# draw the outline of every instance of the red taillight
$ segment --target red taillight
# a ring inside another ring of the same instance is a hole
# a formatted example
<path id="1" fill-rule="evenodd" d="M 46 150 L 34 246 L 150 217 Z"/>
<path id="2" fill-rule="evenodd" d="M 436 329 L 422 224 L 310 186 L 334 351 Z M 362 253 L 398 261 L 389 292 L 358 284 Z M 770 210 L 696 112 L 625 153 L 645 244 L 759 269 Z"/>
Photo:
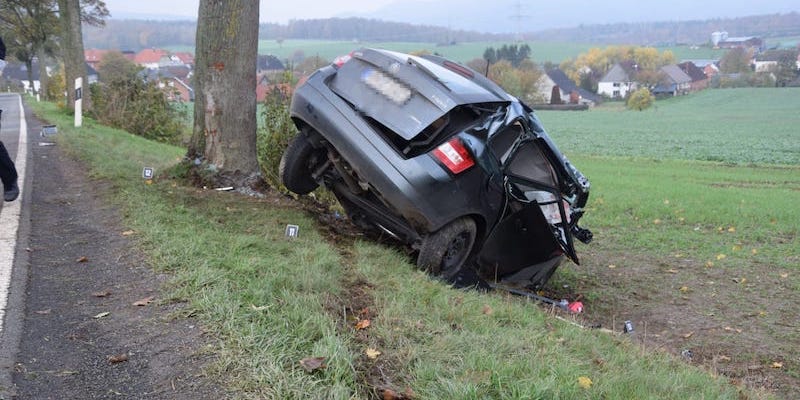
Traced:
<path id="1" fill-rule="evenodd" d="M 434 156 L 448 168 L 452 173 L 457 174 L 462 172 L 475 164 L 474 160 L 466 148 L 458 137 L 455 137 L 447 142 L 437 147 L 433 152 Z"/>
<path id="2" fill-rule="evenodd" d="M 337 57 L 333 62 L 332 64 L 337 68 L 339 68 L 345 63 L 351 59 L 354 52 L 349 53 L 349 54 Z"/>
<path id="3" fill-rule="evenodd" d="M 457 73 L 470 79 L 474 77 L 473 72 L 463 66 L 453 62 L 449 61 L 444 61 L 443 66 Z"/>

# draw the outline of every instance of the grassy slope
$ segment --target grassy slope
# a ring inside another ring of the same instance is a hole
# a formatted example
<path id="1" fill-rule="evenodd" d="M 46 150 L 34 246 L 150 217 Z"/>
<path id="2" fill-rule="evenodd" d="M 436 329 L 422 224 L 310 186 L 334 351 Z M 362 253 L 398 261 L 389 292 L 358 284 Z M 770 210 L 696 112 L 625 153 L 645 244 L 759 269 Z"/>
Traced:
<path id="1" fill-rule="evenodd" d="M 358 243 L 344 255 L 316 234 L 315 224 L 307 215 L 285 205 L 183 187 L 167 179 L 148 186 L 140 181 L 141 166 L 148 165 L 160 169 L 175 162 L 183 150 L 147 142 L 121 132 L 89 124 L 78 135 L 65 117 L 46 105 L 37 105 L 40 114 L 60 127 L 59 143 L 87 161 L 96 177 L 113 180 L 128 213 L 128 221 L 151 256 L 155 267 L 173 273 L 173 299 L 188 301 L 209 330 L 220 338 L 218 371 L 247 396 L 273 398 L 365 398 L 364 373 L 377 367 L 387 372 L 390 385 L 400 390 L 408 386 L 421 398 L 738 398 L 740 389 L 662 353 L 644 353 L 623 338 L 574 327 L 517 298 L 452 290 L 417 271 L 396 251 L 369 243 Z M 783 195 L 767 171 L 755 176 L 750 168 L 681 162 L 583 156 L 572 158 L 594 181 L 596 189 L 590 221 L 606 233 L 618 227 L 632 231 L 658 217 L 676 229 L 698 223 L 707 229 L 728 225 L 730 216 L 707 216 L 691 199 L 699 193 L 704 196 L 709 182 L 746 180 L 765 185 Z M 354 280 L 367 294 L 373 322 L 366 335 L 353 329 L 354 320 L 331 307 L 351 301 Z M 788 208 L 781 204 L 779 211 L 750 206 L 764 198 L 747 199 L 748 224 L 757 225 L 755 221 L 782 217 Z M 297 361 L 308 356 L 326 356 L 328 367 L 311 375 L 302 370 Z M 684 195 L 659 192 L 658 179 L 674 178 L 673 186 L 686 186 Z M 288 222 L 301 225 L 301 237 L 292 243 L 283 239 L 283 229 Z M 637 235 L 631 232 L 610 238 L 622 248 L 625 241 Z M 634 184 L 614 177 L 640 170 Z M 368 347 L 383 352 L 375 361 L 363 356 Z M 589 377 L 594 385 L 585 389 L 578 385 L 578 378 Z M 556 136 L 564 148 L 572 149 L 563 136 Z M 792 181 L 792 170 L 777 179 Z M 635 187 L 643 182 L 651 182 L 644 192 Z M 780 222 L 781 229 L 790 229 L 788 223 Z M 633 112 L 617 116 L 638 117 Z M 556 117 L 544 117 L 548 125 Z M 641 201 L 653 207 L 637 207 Z"/>

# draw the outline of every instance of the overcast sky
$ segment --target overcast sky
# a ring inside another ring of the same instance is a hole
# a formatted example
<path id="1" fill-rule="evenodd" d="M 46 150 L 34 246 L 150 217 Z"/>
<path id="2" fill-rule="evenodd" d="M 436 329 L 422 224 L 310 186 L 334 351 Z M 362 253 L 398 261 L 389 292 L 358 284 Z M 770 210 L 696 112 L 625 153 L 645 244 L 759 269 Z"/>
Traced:
<path id="1" fill-rule="evenodd" d="M 285 23 L 291 19 L 303 19 L 326 18 L 349 14 L 356 14 L 369 13 L 398 0 L 266 0 L 260 0 L 260 18 L 261 22 L 276 22 Z M 134 18 L 131 14 L 150 15 L 158 15 L 167 14 L 178 17 L 196 18 L 198 10 L 198 0 L 104 0 L 113 18 Z"/>
<path id="2" fill-rule="evenodd" d="M 288 0 L 260 0 L 260 22 L 276 22 L 284 24 L 292 19 L 309 19 L 352 16 L 361 16 L 391 21 L 443 26 L 487 32 L 511 31 L 513 27 L 511 20 L 524 21 L 526 31 L 556 27 L 571 27 L 580 24 L 600 24 L 622 22 L 665 21 L 726 18 L 800 11 L 800 0 L 770 0 L 748 1 L 722 0 L 674 0 L 653 2 L 649 0 L 561 0 L 555 1 L 529 0 Z M 104 0 L 113 18 L 180 19 L 196 19 L 199 0 Z"/>

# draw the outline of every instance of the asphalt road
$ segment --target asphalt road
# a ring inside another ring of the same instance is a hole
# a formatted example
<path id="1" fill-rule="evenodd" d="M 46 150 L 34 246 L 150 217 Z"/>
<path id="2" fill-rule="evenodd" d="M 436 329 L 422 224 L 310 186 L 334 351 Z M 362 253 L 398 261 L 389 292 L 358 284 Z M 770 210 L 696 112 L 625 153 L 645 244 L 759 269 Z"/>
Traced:
<path id="1" fill-rule="evenodd" d="M 41 131 L 41 127 L 37 122 L 29 126 L 20 96 L 16 94 L 0 93 L 0 107 L 3 111 L 0 123 L 0 137 L 17 167 L 21 192 L 20 197 L 14 202 L 0 204 L 0 322 L 0 399 L 8 398 L 8 394 L 12 386 L 11 377 L 14 365 L 14 358 L 19 345 L 24 307 L 24 296 L 27 277 L 27 265 L 28 255 L 26 250 L 30 227 L 29 220 L 30 186 L 27 173 L 28 159 L 28 142 L 37 128 Z"/>
<path id="2" fill-rule="evenodd" d="M 207 375 L 204 367 L 215 358 L 209 351 L 212 341 L 201 324 L 183 311 L 186 303 L 168 300 L 163 290 L 170 277 L 155 273 L 148 265 L 147 257 L 136 246 L 135 236 L 125 224 L 121 210 L 109 201 L 111 191 L 109 183 L 89 178 L 85 166 L 68 155 L 60 145 L 58 136 L 41 136 L 43 123 L 26 110 L 17 94 L 0 94 L 0 106 L 3 110 L 1 138 L 16 162 L 20 177 L 21 197 L 0 207 L 0 378 L 0 400 L 55 399 L 215 399 L 232 397 L 217 385 L 220 379 Z"/>

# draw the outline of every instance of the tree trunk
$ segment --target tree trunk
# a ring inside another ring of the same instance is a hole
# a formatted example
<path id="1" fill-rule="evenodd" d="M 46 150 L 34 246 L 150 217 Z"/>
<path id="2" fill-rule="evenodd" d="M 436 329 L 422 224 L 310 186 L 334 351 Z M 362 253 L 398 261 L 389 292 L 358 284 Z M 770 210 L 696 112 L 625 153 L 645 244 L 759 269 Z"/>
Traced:
<path id="1" fill-rule="evenodd" d="M 202 159 L 215 168 L 235 186 L 247 185 L 255 177 L 260 177 L 256 151 L 256 63 L 258 39 L 259 0 L 200 0 L 196 39 L 195 96 L 193 133 L 187 154 L 190 160 Z"/>
<path id="2" fill-rule="evenodd" d="M 75 94 L 75 79 L 79 77 L 83 77 L 82 102 L 82 108 L 85 112 L 91 110 L 91 106 L 86 73 L 87 74 L 82 35 L 82 30 L 80 18 L 80 0 L 58 0 L 60 19 L 63 33 L 61 42 L 65 69 L 67 91 L 68 95 L 68 108 L 74 111 Z"/>
<path id="3" fill-rule="evenodd" d="M 46 61 L 46 55 L 44 50 L 41 45 L 37 52 L 38 63 L 39 69 L 39 75 L 40 87 L 39 94 L 43 100 L 47 100 L 48 94 L 47 88 L 49 84 L 49 78 L 47 74 Z"/>

